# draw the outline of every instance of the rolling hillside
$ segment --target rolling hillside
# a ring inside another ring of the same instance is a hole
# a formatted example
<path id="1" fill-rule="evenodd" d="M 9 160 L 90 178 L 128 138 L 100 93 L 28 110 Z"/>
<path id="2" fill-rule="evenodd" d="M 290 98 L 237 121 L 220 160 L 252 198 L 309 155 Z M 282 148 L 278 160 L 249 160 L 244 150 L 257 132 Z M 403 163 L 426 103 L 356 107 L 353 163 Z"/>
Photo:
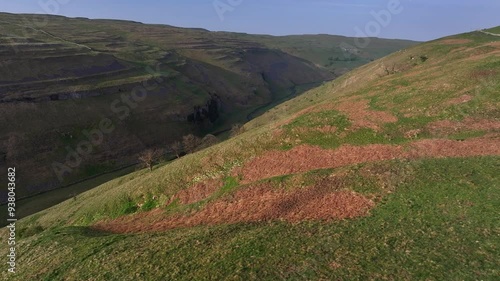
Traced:
<path id="1" fill-rule="evenodd" d="M 153 171 L 143 170 L 115 179 L 92 190 L 18 222 L 18 272 L 14 278 L 3 271 L 0 276 L 14 280 L 392 280 L 493 280 L 499 273 L 499 252 L 500 140 L 500 37 L 481 32 L 471 32 L 424 43 L 374 61 L 273 108 L 245 125 L 246 132 L 212 147 L 169 163 L 158 165 Z M 5 244 L 7 235 L 3 229 L 0 242 Z M 0 255 L 7 256 L 7 251 L 2 248 Z M 498 27 L 486 32 L 498 33 Z"/>
<path id="2" fill-rule="evenodd" d="M 304 91 L 336 77 L 332 65 L 327 70 L 318 59 L 308 62 L 308 51 L 288 52 L 289 48 L 302 48 L 303 42 L 296 42 L 287 38 L 235 34 L 161 25 L 145 25 L 137 22 L 33 15 L 19 15 L 0 13 L 0 150 L 0 168 L 5 168 L 6 163 L 17 166 L 20 172 L 19 193 L 20 198 L 62 186 L 135 163 L 139 152 L 152 147 L 166 147 L 191 132 L 202 137 L 207 134 L 227 131 L 234 123 L 244 123 L 267 109 Z M 59 178 L 53 167 L 54 163 L 66 164 L 67 155 L 77 149 L 77 144 L 88 140 L 87 133 L 97 129 L 102 119 L 110 119 L 115 129 L 81 163 Z M 365 49 L 364 57 L 351 66 L 338 66 L 351 69 L 367 61 L 365 57 L 378 58 L 416 42 L 377 39 L 379 43 Z M 341 40 L 324 42 L 323 58 L 327 61 L 328 52 L 339 55 Z M 2 192 L 0 202 L 5 203 L 6 197 Z"/>

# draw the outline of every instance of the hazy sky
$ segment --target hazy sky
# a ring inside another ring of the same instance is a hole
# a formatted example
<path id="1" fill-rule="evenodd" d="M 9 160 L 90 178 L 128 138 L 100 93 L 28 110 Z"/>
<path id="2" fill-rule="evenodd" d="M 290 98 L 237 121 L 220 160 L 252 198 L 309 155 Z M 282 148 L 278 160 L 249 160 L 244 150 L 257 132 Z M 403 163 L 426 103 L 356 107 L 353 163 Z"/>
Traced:
<path id="1" fill-rule="evenodd" d="M 363 36 L 360 31 L 367 35 L 374 35 L 379 37 L 421 40 L 427 40 L 458 33 L 467 32 L 472 30 L 500 25 L 500 0 L 494 0 L 136 0 L 0 0 L 0 11 L 16 13 L 48 13 L 76 17 L 126 19 L 149 23 L 159 23 L 187 27 L 201 27 L 211 30 L 219 30 L 276 35 L 295 34 L 315 34 L 322 33 L 351 36 Z M 373 14 L 385 11 L 377 23 Z M 390 4 L 394 5 L 391 10 L 387 8 Z M 388 11 L 392 11 L 388 20 Z"/>

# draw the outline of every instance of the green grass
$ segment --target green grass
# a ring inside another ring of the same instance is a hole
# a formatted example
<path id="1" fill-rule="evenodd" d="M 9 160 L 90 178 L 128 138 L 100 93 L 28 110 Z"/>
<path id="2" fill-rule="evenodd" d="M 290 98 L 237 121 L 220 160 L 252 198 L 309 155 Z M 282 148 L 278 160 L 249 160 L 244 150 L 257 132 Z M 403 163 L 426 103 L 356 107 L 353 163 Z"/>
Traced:
<path id="1" fill-rule="evenodd" d="M 381 144 L 390 143 L 390 141 L 383 133 L 377 132 L 372 129 L 366 128 L 363 128 L 350 132 L 347 136 L 342 139 L 345 143 L 356 145 Z"/>
<path id="2" fill-rule="evenodd" d="M 496 27 L 492 28 L 485 30 L 492 33 L 500 34 L 500 27 Z"/>
<path id="3" fill-rule="evenodd" d="M 284 127 L 287 131 L 287 136 L 293 137 L 294 136 L 299 138 L 301 142 L 313 145 L 318 145 L 324 148 L 336 148 L 343 144 L 359 145 L 376 144 L 399 144 L 422 138 L 429 138 L 430 134 L 424 130 L 419 133 L 416 138 L 409 138 L 404 135 L 409 131 L 423 128 L 429 123 L 437 119 L 434 117 L 425 117 L 421 116 L 415 117 L 408 117 L 400 116 L 397 122 L 384 124 L 380 130 L 376 131 L 369 128 L 364 128 L 350 129 L 350 122 L 345 115 L 340 114 L 335 111 L 324 111 L 319 113 L 307 114 L 299 117 Z M 332 133 L 325 133 L 317 131 L 308 131 L 304 133 L 296 133 L 292 128 L 309 128 L 320 127 L 321 124 L 334 126 L 338 129 Z M 294 144 L 287 143 L 282 148 L 291 148 Z"/>
<path id="4" fill-rule="evenodd" d="M 149 211 L 159 206 L 160 204 L 157 198 L 154 196 L 150 194 L 148 194 L 145 201 L 141 207 L 141 210 L 144 211 Z"/>
<path id="5" fill-rule="evenodd" d="M 342 142 L 339 136 L 343 131 L 351 125 L 351 123 L 346 116 L 335 110 L 331 110 L 327 111 L 317 112 L 305 114 L 297 118 L 288 124 L 284 126 L 287 136 L 292 137 L 298 137 L 302 142 L 314 145 L 318 145 L 325 148 L 334 148 L 339 146 Z M 321 126 L 332 126 L 337 128 L 335 132 L 327 134 L 313 129 L 323 127 Z M 294 143 L 286 143 L 282 145 L 282 149 L 288 149 L 293 147 Z M 298 131 L 301 129 L 306 130 L 306 132 Z"/>
<path id="6" fill-rule="evenodd" d="M 484 136 L 487 133 L 484 131 L 478 130 L 480 131 L 465 131 L 456 133 L 449 136 L 448 137 L 449 139 L 458 140 L 463 140 L 471 138 L 475 138 Z"/>
<path id="7" fill-rule="evenodd" d="M 174 200 L 163 209 L 169 214 L 176 214 L 174 213 L 188 214 L 199 210 L 203 208 L 207 204 L 216 200 L 224 196 L 229 194 L 235 190 L 240 187 L 239 180 L 235 177 L 228 176 L 224 179 L 224 183 L 222 187 L 206 198 L 202 200 L 193 203 L 182 205 L 177 198 Z"/>
<path id="8" fill-rule="evenodd" d="M 141 170 L 111 181 L 65 202 L 18 222 L 19 238 L 19 280 L 223 280 L 492 280 L 500 274 L 498 266 L 500 225 L 497 218 L 500 194 L 499 156 L 429 159 L 403 159 L 312 171 L 262 180 L 276 188 L 293 189 L 329 183 L 328 188 L 359 192 L 377 204 L 367 217 L 338 221 L 304 221 L 296 223 L 277 221 L 183 228 L 163 232 L 120 235 L 95 231 L 88 227 L 98 221 L 150 210 L 157 207 L 167 215 L 196 212 L 212 201 L 233 196 L 236 190 L 248 187 L 238 169 L 254 157 L 271 150 L 292 148 L 304 143 L 334 149 L 343 144 L 364 145 L 377 143 L 402 144 L 415 139 L 439 138 L 461 140 L 496 132 L 492 130 L 476 131 L 469 128 L 436 136 L 428 127 L 430 122 L 442 120 L 462 121 L 466 118 L 498 120 L 498 74 L 488 75 L 478 71 L 497 69 L 498 57 L 487 55 L 494 50 L 484 45 L 496 39 L 474 32 L 445 39 L 470 39 L 470 43 L 452 44 L 436 40 L 373 62 L 271 109 L 245 126 L 245 132 L 232 139 L 166 164 L 157 166 L 152 172 Z M 384 111 L 397 117 L 398 122 L 380 125 L 379 130 L 364 128 L 354 130 L 348 116 L 337 111 L 309 107 L 324 106 L 331 108 L 347 100 L 367 100 L 371 110 Z M 177 193 L 205 180 L 223 178 L 220 189 L 204 200 L 186 205 L 176 200 L 166 206 Z M 184 49 L 183 55 L 189 54 L 201 61 L 213 61 L 206 53 Z M 468 102 L 453 105 L 448 101 L 467 93 L 473 98 Z M 228 72 L 235 56 L 217 62 L 217 67 Z M 128 123 L 129 128 L 140 128 L 139 114 Z M 327 134 L 314 129 L 333 125 L 338 129 Z M 386 75 L 383 67 L 395 65 L 395 73 Z M 406 132 L 419 129 L 415 138 L 407 138 Z M 178 83 L 177 87 L 194 90 L 188 83 Z M 256 98 L 265 98 L 265 91 L 259 90 Z M 152 40 L 133 34 L 134 40 Z M 139 135 L 145 139 L 148 135 L 145 129 Z M 199 35 L 204 31 L 191 31 L 190 35 Z M 6 243 L 3 229 L 0 243 Z M 429 58 L 424 62 L 418 60 L 423 55 Z M 313 54 L 319 60 L 326 54 Z M 417 63 L 411 63 L 411 56 L 416 57 Z M 247 35 L 225 35 L 231 38 Z M 306 114 L 297 113 L 309 108 Z M 7 254 L 2 247 L 0 255 Z"/>
<path id="9" fill-rule="evenodd" d="M 137 205 L 131 197 L 127 196 L 123 196 L 119 198 L 118 205 L 111 205 L 106 209 L 105 213 L 111 216 L 116 218 L 117 217 L 134 213 L 138 210 L 138 206 Z"/>
<path id="10" fill-rule="evenodd" d="M 113 235 L 96 232 L 83 227 L 67 227 L 51 229 L 21 240 L 20 247 L 28 252 L 22 252 L 18 260 L 21 266 L 14 280 L 85 280 L 89 279 L 150 280 L 172 280 L 233 279 L 237 280 L 376 279 L 493 280 L 498 274 L 498 237 L 500 226 L 498 221 L 499 189 L 500 179 L 497 172 L 500 157 L 478 157 L 466 159 L 432 159 L 406 163 L 403 167 L 407 175 L 394 191 L 385 197 L 371 213 L 370 217 L 338 222 L 305 222 L 294 224 L 279 222 L 227 225 L 174 230 L 162 233 L 127 235 Z M 402 171 L 402 162 L 379 166 L 379 171 Z"/>
<path id="11" fill-rule="evenodd" d="M 347 117 L 337 111 L 332 110 L 330 111 L 325 111 L 306 114 L 299 117 L 293 121 L 289 124 L 284 127 L 287 129 L 301 127 L 315 127 L 328 125 L 335 126 L 340 130 L 343 130 L 348 127 L 350 123 Z"/>
<path id="12" fill-rule="evenodd" d="M 64 188 L 47 192 L 39 195 L 21 200 L 18 199 L 16 206 L 16 214 L 18 218 L 23 218 L 49 208 L 62 202 L 68 200 L 76 203 L 85 196 L 80 196 L 80 194 L 112 180 L 133 172 L 136 168 L 133 166 L 117 171 L 99 176 L 87 181 L 82 182 L 72 185 L 71 188 Z M 7 218 L 7 212 L 0 212 L 0 219 L 5 222 Z"/>
<path id="13" fill-rule="evenodd" d="M 229 193 L 233 191 L 234 191 L 235 188 L 239 186 L 239 180 L 235 177 L 227 177 L 224 182 L 224 184 L 216 194 L 216 196 L 221 196 Z"/>

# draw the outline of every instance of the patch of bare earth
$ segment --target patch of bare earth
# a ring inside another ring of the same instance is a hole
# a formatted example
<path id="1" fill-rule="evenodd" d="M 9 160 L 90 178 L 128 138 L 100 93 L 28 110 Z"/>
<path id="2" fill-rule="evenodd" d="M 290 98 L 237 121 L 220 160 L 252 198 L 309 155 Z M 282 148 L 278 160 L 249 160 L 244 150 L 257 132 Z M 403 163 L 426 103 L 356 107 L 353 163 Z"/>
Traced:
<path id="1" fill-rule="evenodd" d="M 389 145 L 375 144 L 363 146 L 357 146 L 345 145 L 335 150 L 329 150 L 314 146 L 306 145 L 298 146 L 288 151 L 270 151 L 263 155 L 253 159 L 241 168 L 240 172 L 243 177 L 243 182 L 253 182 L 262 179 L 289 174 L 300 173 L 316 169 L 333 168 L 362 163 L 396 159 L 430 157 L 460 157 L 486 155 L 500 155 L 500 142 L 498 134 L 493 134 L 487 137 L 470 139 L 463 141 L 436 139 L 422 140 L 411 143 L 406 149 L 402 146 L 398 145 Z"/>
<path id="2" fill-rule="evenodd" d="M 296 222 L 306 220 L 337 220 L 365 216 L 374 205 L 372 201 L 359 194 L 349 191 L 336 191 L 327 186 L 317 186 L 289 191 L 275 188 L 269 184 L 257 184 L 250 187 L 239 190 L 232 195 L 210 203 L 201 210 L 193 214 L 187 215 L 176 215 L 164 217 L 155 221 L 143 221 L 144 217 L 150 215 L 145 213 L 132 216 L 122 217 L 115 220 L 103 221 L 93 225 L 95 229 L 114 233 L 162 231 L 175 228 L 203 225 L 226 224 L 242 222 L 254 222 L 274 220 L 283 220 L 291 222 Z M 152 214 L 152 216 L 158 217 L 158 211 Z"/>
<path id="3" fill-rule="evenodd" d="M 394 116 L 388 112 L 371 110 L 367 100 L 360 100 L 356 101 L 347 101 L 342 103 L 335 108 L 348 116 L 352 123 L 353 129 L 362 128 L 370 128 L 374 130 L 379 130 L 381 125 L 388 123 L 393 123 L 398 121 L 397 117 Z"/>

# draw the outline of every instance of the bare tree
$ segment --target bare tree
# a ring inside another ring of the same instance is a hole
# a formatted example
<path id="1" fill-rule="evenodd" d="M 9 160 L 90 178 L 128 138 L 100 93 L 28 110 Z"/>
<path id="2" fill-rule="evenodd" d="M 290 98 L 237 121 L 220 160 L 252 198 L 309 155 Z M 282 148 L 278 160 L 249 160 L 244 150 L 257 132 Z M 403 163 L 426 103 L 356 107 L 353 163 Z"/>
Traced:
<path id="1" fill-rule="evenodd" d="M 152 171 L 154 165 L 158 159 L 162 156 L 163 152 L 162 150 L 158 149 L 148 149 L 146 150 L 140 154 L 138 160 L 151 171 Z"/>
<path id="2" fill-rule="evenodd" d="M 191 153 L 195 152 L 196 148 L 200 145 L 201 141 L 199 137 L 192 135 L 194 134 L 190 134 L 183 137 L 183 146 L 187 153 Z"/>
<path id="3" fill-rule="evenodd" d="M 170 146 L 171 151 L 175 154 L 177 158 L 180 158 L 180 156 L 183 151 L 183 146 L 181 142 L 179 141 L 173 142 Z"/>

